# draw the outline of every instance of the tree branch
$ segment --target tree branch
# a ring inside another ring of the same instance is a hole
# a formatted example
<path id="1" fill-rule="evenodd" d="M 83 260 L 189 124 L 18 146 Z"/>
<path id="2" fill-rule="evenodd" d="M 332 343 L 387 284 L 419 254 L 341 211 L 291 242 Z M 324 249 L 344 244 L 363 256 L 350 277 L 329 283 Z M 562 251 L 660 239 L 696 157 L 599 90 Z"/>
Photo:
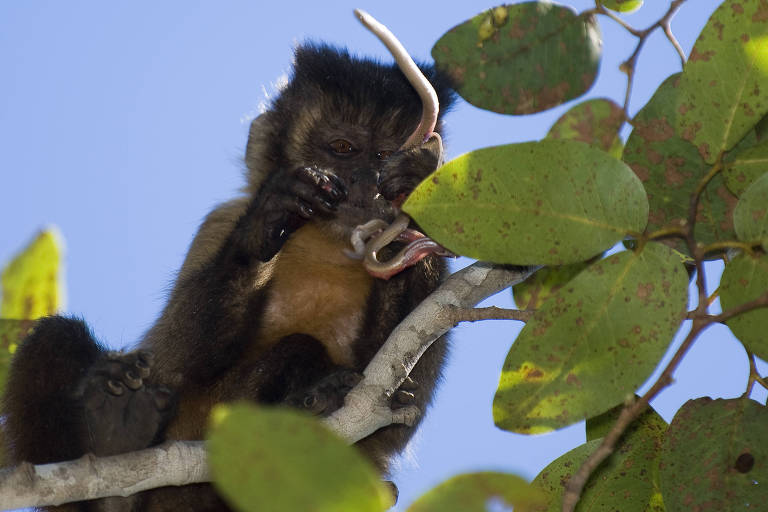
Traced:
<path id="1" fill-rule="evenodd" d="M 3 510 L 34 506 L 38 507 L 112 496 L 128 496 L 144 490 L 171 485 L 175 486 L 210 481 L 206 461 L 206 454 L 203 441 L 173 441 L 140 451 L 107 457 L 96 457 L 90 454 L 72 461 L 40 465 L 22 464 L 16 467 L 0 470 L 0 500 Z"/>
<path id="2" fill-rule="evenodd" d="M 414 406 L 393 411 L 389 406 L 389 397 L 402 383 L 425 350 L 456 323 L 455 311 L 463 311 L 489 296 L 529 277 L 536 269 L 530 266 L 514 269 L 495 267 L 486 263 L 478 262 L 452 275 L 396 328 L 366 369 L 363 380 L 348 395 L 342 408 L 323 420 L 327 427 L 352 444 L 380 428 L 393 423 L 413 424 L 421 412 Z M 112 496 L 125 496 L 157 487 L 182 485 L 209 481 L 204 443 L 200 441 L 174 441 L 140 451 L 107 457 L 84 456 L 77 460 L 43 465 L 24 464 L 0 471 L 0 502 L 4 508 L 38 507 Z"/>
<path id="3" fill-rule="evenodd" d="M 483 308 L 461 308 L 453 306 L 445 306 L 444 314 L 451 316 L 451 321 L 454 326 L 461 322 L 473 322 L 483 320 L 514 320 L 526 322 L 533 317 L 535 310 L 521 310 L 501 308 L 494 306 Z"/>
<path id="4" fill-rule="evenodd" d="M 400 386 L 426 349 L 455 324 L 453 315 L 446 313 L 445 308 L 468 308 L 499 291 L 524 280 L 535 271 L 537 267 L 504 268 L 481 262 L 477 262 L 451 276 L 400 323 L 364 371 L 364 379 L 347 396 L 343 407 L 324 420 L 325 424 L 351 444 L 392 423 L 413 424 L 420 413 L 417 407 L 407 407 L 393 411 L 389 406 L 389 398 Z"/>

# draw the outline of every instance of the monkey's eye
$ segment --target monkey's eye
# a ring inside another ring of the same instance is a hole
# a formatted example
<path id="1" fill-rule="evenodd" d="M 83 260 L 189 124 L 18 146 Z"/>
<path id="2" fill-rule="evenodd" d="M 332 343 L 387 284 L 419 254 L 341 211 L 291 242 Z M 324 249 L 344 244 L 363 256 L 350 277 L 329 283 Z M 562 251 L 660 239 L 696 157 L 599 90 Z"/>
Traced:
<path id="1" fill-rule="evenodd" d="M 384 160 L 388 158 L 392 155 L 393 151 L 389 150 L 383 150 L 378 152 L 377 151 L 376 158 L 380 160 Z"/>
<path id="2" fill-rule="evenodd" d="M 349 141 L 342 139 L 337 139 L 329 143 L 329 145 L 332 151 L 337 154 L 349 154 L 355 151 L 355 149 Z"/>

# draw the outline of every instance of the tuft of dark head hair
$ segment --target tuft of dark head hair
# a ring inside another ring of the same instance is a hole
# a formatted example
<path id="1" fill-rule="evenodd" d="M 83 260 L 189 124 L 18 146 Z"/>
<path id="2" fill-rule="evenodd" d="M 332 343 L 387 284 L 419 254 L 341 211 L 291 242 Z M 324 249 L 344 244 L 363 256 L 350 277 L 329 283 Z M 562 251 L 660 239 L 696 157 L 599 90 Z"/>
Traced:
<path id="1" fill-rule="evenodd" d="M 310 99 L 319 94 L 326 98 L 343 98 L 352 104 L 365 106 L 377 115 L 385 115 L 399 108 L 407 109 L 420 117 L 422 107 L 420 98 L 396 64 L 385 64 L 373 59 L 356 57 L 350 54 L 348 50 L 324 43 L 306 42 L 295 49 L 295 61 L 290 81 L 272 106 L 278 112 L 288 105 L 295 105 L 297 100 Z M 433 65 L 423 63 L 418 66 L 434 87 L 440 104 L 440 116 L 450 109 L 456 98 L 447 75 L 437 71 Z"/>

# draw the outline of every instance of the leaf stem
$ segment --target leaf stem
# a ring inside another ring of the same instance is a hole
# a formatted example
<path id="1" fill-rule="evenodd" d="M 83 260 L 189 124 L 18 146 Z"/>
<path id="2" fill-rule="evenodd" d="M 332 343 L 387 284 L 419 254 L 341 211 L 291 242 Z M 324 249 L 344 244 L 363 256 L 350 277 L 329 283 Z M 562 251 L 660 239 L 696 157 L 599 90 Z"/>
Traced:
<path id="1" fill-rule="evenodd" d="M 736 241 L 722 241 L 720 242 L 715 242 L 707 245 L 701 248 L 702 254 L 708 254 L 725 251 L 729 249 L 738 249 L 746 253 L 751 256 L 754 256 L 754 246 L 747 243 Z M 755 244 L 756 246 L 760 244 Z"/>

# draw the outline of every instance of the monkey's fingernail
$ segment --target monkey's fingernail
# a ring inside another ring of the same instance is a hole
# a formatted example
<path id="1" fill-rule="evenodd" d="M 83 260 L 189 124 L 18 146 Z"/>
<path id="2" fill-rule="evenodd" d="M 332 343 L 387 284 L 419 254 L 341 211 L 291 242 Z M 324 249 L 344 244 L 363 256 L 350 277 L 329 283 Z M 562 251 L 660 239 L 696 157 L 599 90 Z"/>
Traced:
<path id="1" fill-rule="evenodd" d="M 418 389 L 419 387 L 418 383 L 415 381 L 410 377 L 406 377 L 406 378 L 403 382 L 400 387 L 400 389 L 407 391 L 413 391 Z"/>
<path id="2" fill-rule="evenodd" d="M 409 405 L 415 403 L 415 395 L 409 391 L 399 390 L 395 393 L 394 397 L 397 403 L 404 405 Z"/>
<path id="3" fill-rule="evenodd" d="M 334 204 L 327 201 L 322 201 L 322 204 L 326 209 L 334 211 L 337 210 L 337 205 Z"/>
<path id="4" fill-rule="evenodd" d="M 309 218 L 314 214 L 314 210 L 308 205 L 302 203 L 299 207 L 299 212 L 301 216 L 308 219 Z"/>
<path id="5" fill-rule="evenodd" d="M 142 384 L 142 380 L 133 370 L 128 370 L 123 377 L 123 381 L 128 388 L 132 390 L 136 390 L 140 388 Z"/>
<path id="6" fill-rule="evenodd" d="M 121 382 L 117 381 L 113 379 L 107 380 L 107 386 L 110 393 L 116 396 L 121 396 L 124 392 L 124 388 Z"/>

